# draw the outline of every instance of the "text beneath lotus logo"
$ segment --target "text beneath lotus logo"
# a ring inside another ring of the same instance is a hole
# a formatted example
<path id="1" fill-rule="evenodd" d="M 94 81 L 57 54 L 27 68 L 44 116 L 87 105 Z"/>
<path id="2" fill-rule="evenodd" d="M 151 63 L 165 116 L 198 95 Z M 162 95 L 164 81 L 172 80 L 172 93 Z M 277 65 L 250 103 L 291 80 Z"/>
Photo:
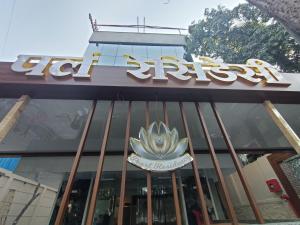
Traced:
<path id="1" fill-rule="evenodd" d="M 158 122 L 153 122 L 146 131 L 142 126 L 139 133 L 139 140 L 135 138 L 131 137 L 130 140 L 130 144 L 134 152 L 128 158 L 128 162 L 136 166 L 145 170 L 156 172 L 172 171 L 182 167 L 191 162 L 194 159 L 187 153 L 185 153 L 188 145 L 188 139 L 186 138 L 179 139 L 178 131 L 174 127 L 171 132 L 170 129 L 162 122 L 156 123 Z"/>

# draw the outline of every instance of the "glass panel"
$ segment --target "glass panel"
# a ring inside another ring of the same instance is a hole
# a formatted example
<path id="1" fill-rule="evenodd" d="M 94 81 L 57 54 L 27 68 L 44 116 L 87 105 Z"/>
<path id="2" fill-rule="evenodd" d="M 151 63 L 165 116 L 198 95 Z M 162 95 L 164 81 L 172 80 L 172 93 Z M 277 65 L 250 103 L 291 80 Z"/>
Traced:
<path id="1" fill-rule="evenodd" d="M 161 55 L 162 57 L 161 46 L 148 46 L 147 45 L 148 55 L 149 60 L 154 59 L 160 59 Z"/>
<path id="2" fill-rule="evenodd" d="M 274 123 L 272 119 L 266 111 L 262 104 L 246 103 L 217 103 L 217 108 L 219 111 L 226 128 L 235 147 L 241 149 L 279 149 L 291 147 L 287 141 L 280 130 Z"/>
<path id="3" fill-rule="evenodd" d="M 70 151 L 68 152 L 76 151 L 80 140 L 81 136 L 89 111 L 91 108 L 91 101 L 81 100 L 59 100 L 37 99 L 32 99 L 25 108 L 17 122 L 16 126 L 12 129 L 4 140 L 0 144 L 1 151 L 6 152 L 47 152 Z"/>
<path id="4" fill-rule="evenodd" d="M 277 109 L 287 122 L 291 127 L 296 134 L 300 137 L 300 105 L 294 104 L 275 104 L 276 109 Z"/>
<path id="5" fill-rule="evenodd" d="M 192 139 L 193 147 L 195 152 L 203 150 L 208 150 L 207 144 L 205 139 L 204 136 L 197 111 L 196 110 L 195 104 L 190 102 L 184 102 L 183 105 L 184 105 L 185 113 L 187 118 L 187 122 L 189 127 L 190 134 Z"/>
<path id="6" fill-rule="evenodd" d="M 145 46 L 133 46 L 133 53 L 134 57 L 139 58 L 147 58 L 147 47 Z"/>
<path id="7" fill-rule="evenodd" d="M 127 63 L 127 59 L 121 56 L 117 56 L 115 59 L 115 64 L 113 65 L 118 66 L 127 66 L 128 64 Z"/>
<path id="8" fill-rule="evenodd" d="M 162 55 L 165 56 L 175 56 L 176 58 L 176 50 L 174 46 L 162 46 Z"/>
<path id="9" fill-rule="evenodd" d="M 176 223 L 176 217 L 174 203 L 172 185 L 170 174 L 166 173 L 154 173 L 156 174 L 152 174 L 152 194 L 153 220 L 153 224 L 156 225 L 162 225 L 166 224 L 175 225 Z"/>
<path id="10" fill-rule="evenodd" d="M 213 164 L 209 155 L 207 154 L 197 154 L 195 160 L 197 160 L 199 166 L 199 170 L 200 180 L 203 190 L 207 207 L 207 209 L 211 222 L 223 223 L 228 222 L 229 217 L 228 217 L 226 209 L 227 206 L 223 199 L 221 194 L 222 192 L 219 181 L 214 169 Z M 204 224 L 204 219 L 199 200 L 199 196 L 196 187 L 196 185 L 191 163 L 177 172 L 178 191 L 181 207 L 184 224 Z"/>
<path id="11" fill-rule="evenodd" d="M 119 153 L 123 154 L 125 135 L 126 127 L 128 110 L 128 106 L 129 102 L 125 101 L 116 101 L 115 103 L 113 115 L 111 123 L 109 137 L 108 136 L 107 151 L 121 152 Z"/>
<path id="12" fill-rule="evenodd" d="M 182 117 L 181 119 L 181 114 L 178 102 L 167 102 L 167 110 L 169 117 L 169 126 L 172 130 L 174 126 L 178 131 L 179 137 L 180 138 L 185 137 L 186 135 L 183 126 Z"/>
<path id="13" fill-rule="evenodd" d="M 240 223 L 253 223 L 257 224 L 257 222 L 249 202 L 240 179 L 233 162 L 231 156 L 228 154 L 217 154 L 217 155 L 221 168 L 230 197 L 231 201 L 232 201 L 235 212 Z M 224 195 L 222 191 L 219 192 L 220 197 L 224 203 L 223 205 L 226 205 L 226 203 Z M 253 178 L 255 179 L 256 175 Z M 248 178 L 247 181 L 249 181 Z M 228 216 L 228 211 L 227 214 Z"/>
<path id="14" fill-rule="evenodd" d="M 293 221 L 297 221 L 297 216 L 296 216 L 292 206 L 285 198 L 287 194 L 280 180 L 277 176 L 273 168 L 270 163 L 268 157 L 272 154 L 240 154 L 239 157 L 243 165 L 242 169 L 257 203 L 257 204 L 261 211 L 263 218 L 268 222 L 278 222 Z M 237 173 L 231 173 L 231 181 L 233 185 L 237 177 Z M 285 175 L 289 178 L 293 178 L 293 173 L 290 171 Z M 236 186 L 237 195 L 239 195 L 240 186 Z M 276 153 L 275 152 L 276 156 L 280 156 L 280 153 Z M 244 211 L 240 210 L 238 212 L 242 213 Z M 284 164 L 283 162 L 281 166 Z M 238 208 L 242 209 L 241 207 Z"/>
<path id="15" fill-rule="evenodd" d="M 122 164 L 123 156 L 106 156 L 104 162 L 103 169 L 103 173 L 101 177 L 100 188 L 98 191 L 95 211 L 94 218 L 94 224 L 101 225 L 116 224 L 119 202 L 120 188 L 121 178 Z"/>
<path id="16" fill-rule="evenodd" d="M 48 225 L 51 217 L 52 212 L 56 205 L 60 203 L 58 193 L 64 180 L 67 179 L 71 166 L 73 157 L 22 157 L 17 166 L 16 170 L 13 172 L 0 168 L 1 175 L 0 180 L 1 185 L 0 188 L 2 196 L 0 203 L 1 222 L 6 225 L 15 224 L 31 224 Z"/>
<path id="17" fill-rule="evenodd" d="M 98 65 L 106 65 L 113 66 L 115 61 L 115 57 L 113 56 L 108 56 L 102 55 L 104 56 L 100 56 L 98 63 Z"/>
<path id="18" fill-rule="evenodd" d="M 142 170 L 135 167 L 128 163 L 128 170 L 126 180 L 125 202 L 123 222 L 124 225 L 147 225 L 147 192 L 146 173 Z"/>
<path id="19" fill-rule="evenodd" d="M 177 57 L 183 59 L 185 52 L 184 47 L 180 46 L 177 46 L 176 48 L 175 46 L 176 52 Z"/>
<path id="20" fill-rule="evenodd" d="M 102 55 L 107 56 L 114 56 L 114 58 L 117 54 L 118 45 L 114 44 L 102 44 L 101 53 Z"/>
<path id="21" fill-rule="evenodd" d="M 0 121 L 1 121 L 13 106 L 16 102 L 18 100 L 14 99 L 0 99 Z"/>
<path id="22" fill-rule="evenodd" d="M 156 122 L 162 121 L 163 122 L 164 122 L 163 105 L 163 103 L 161 102 L 149 102 L 150 121 L 150 123 L 157 121 Z"/>
<path id="23" fill-rule="evenodd" d="M 117 53 L 117 56 L 122 56 L 126 54 L 127 55 L 132 55 L 133 53 L 133 46 L 131 45 L 119 45 Z"/>
<path id="24" fill-rule="evenodd" d="M 132 107 L 131 116 L 132 118 L 130 130 L 130 136 L 133 137 L 137 138 L 139 134 L 140 128 L 143 127 L 145 128 L 146 127 L 145 114 L 145 109 L 146 105 L 145 102 L 139 101 L 135 101 L 133 102 L 132 103 Z"/>
<path id="25" fill-rule="evenodd" d="M 85 152 L 99 152 L 103 137 L 109 107 L 111 103 L 111 101 L 102 101 L 102 100 L 97 102 L 96 108 L 93 117 L 91 125 L 88 134 L 86 143 L 84 149 Z"/>
<path id="26" fill-rule="evenodd" d="M 82 156 L 80 162 L 76 175 L 74 184 L 72 188 L 66 212 L 65 213 L 62 225 L 81 225 L 86 218 L 87 210 L 91 193 L 96 170 L 98 161 L 98 157 L 94 156 Z M 54 225 L 55 220 L 60 206 L 61 200 L 63 196 L 67 182 L 68 177 L 66 176 L 63 180 L 59 192 L 49 225 Z"/>
<path id="27" fill-rule="evenodd" d="M 227 149 L 226 145 L 224 141 L 223 136 L 220 129 L 214 114 L 210 103 L 204 102 L 200 102 L 202 103 L 199 103 L 206 123 L 208 128 L 209 133 L 213 143 L 215 150 L 222 150 Z"/>

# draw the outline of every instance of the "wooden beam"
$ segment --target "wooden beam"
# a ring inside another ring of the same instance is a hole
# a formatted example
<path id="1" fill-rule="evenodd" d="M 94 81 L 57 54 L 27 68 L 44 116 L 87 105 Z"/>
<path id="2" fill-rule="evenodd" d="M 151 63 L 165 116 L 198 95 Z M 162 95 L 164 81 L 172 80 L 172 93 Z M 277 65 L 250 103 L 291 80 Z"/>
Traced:
<path id="1" fill-rule="evenodd" d="M 130 133 L 131 113 L 131 108 L 132 104 L 133 103 L 129 102 L 127 118 L 126 129 L 125 136 L 124 153 L 123 157 L 122 174 L 120 192 L 120 196 L 118 214 L 117 225 L 123 225 L 123 217 L 124 213 L 125 197 L 126 186 L 127 168 L 127 162 L 129 145 Z"/>
<path id="2" fill-rule="evenodd" d="M 211 158 L 221 187 L 223 192 L 229 215 L 233 225 L 237 225 L 238 223 L 238 219 L 236 214 L 234 208 L 233 204 L 230 198 L 229 192 L 226 185 L 225 179 L 222 172 L 221 167 L 214 148 L 212 140 L 210 136 L 206 122 L 204 118 L 204 115 L 201 108 L 199 103 L 195 104 L 198 115 L 203 131 L 208 147 Z"/>
<path id="3" fill-rule="evenodd" d="M 24 108 L 27 104 L 30 98 L 26 95 L 22 95 L 17 101 L 14 105 L 2 120 L 0 123 L 0 142 L 4 141 L 3 140 L 16 123 Z"/>
<path id="4" fill-rule="evenodd" d="M 100 189 L 101 178 L 103 170 L 104 161 L 106 148 L 108 140 L 110 129 L 112 118 L 114 107 L 114 101 L 112 101 L 109 108 L 108 114 L 106 120 L 105 128 L 104 132 L 101 146 L 100 151 L 100 156 L 98 162 L 96 173 L 95 180 L 92 191 L 92 193 L 87 215 L 86 225 L 92 225 L 94 220 L 94 215 L 96 208 L 97 198 L 98 192 Z"/>
<path id="5" fill-rule="evenodd" d="M 176 171 L 172 171 L 171 173 L 172 183 L 173 196 L 175 209 L 176 221 L 176 225 L 182 225 L 182 219 L 181 215 L 179 199 L 178 194 L 177 188 L 176 175 Z M 168 114 L 166 106 L 166 102 L 163 102 L 163 107 L 164 121 L 167 127 L 168 126 L 169 128 L 169 121 Z"/>
<path id="6" fill-rule="evenodd" d="M 70 173 L 62 198 L 59 209 L 57 213 L 57 214 L 54 225 L 62 225 L 66 210 L 69 203 L 69 200 L 77 172 L 79 165 L 81 157 L 87 138 L 90 127 L 92 123 L 93 116 L 96 109 L 96 107 L 97 101 L 93 101 L 92 107 L 89 112 L 80 140 L 75 157 L 73 161 Z"/>
<path id="7" fill-rule="evenodd" d="M 151 172 L 149 171 L 146 172 L 147 176 L 147 225 L 152 225 L 153 223 L 153 218 L 152 201 L 152 183 Z M 145 115 L 146 126 L 147 130 L 150 124 L 150 116 L 149 107 L 149 103 L 147 100 L 146 104 Z"/>
<path id="8" fill-rule="evenodd" d="M 185 132 L 188 139 L 188 143 L 190 154 L 194 160 L 192 161 L 192 165 L 195 181 L 198 197 L 202 213 L 204 220 L 204 225 L 211 225 L 210 220 L 207 208 L 205 197 L 200 178 L 200 176 L 198 164 L 194 151 L 191 137 L 190 132 L 188 127 L 187 118 L 184 109 L 183 103 L 181 102 L 179 102 L 179 104 L 182 120 L 184 127 Z"/>
<path id="9" fill-rule="evenodd" d="M 241 165 L 240 161 L 231 141 L 228 134 L 224 124 L 219 113 L 215 104 L 216 103 L 211 103 L 212 108 L 216 119 L 222 133 L 225 142 L 227 146 L 232 159 L 235 166 L 246 195 L 254 214 L 257 220 L 260 224 L 264 224 L 265 222 L 260 210 L 256 202 L 254 195 L 250 189 L 250 185 L 249 185 L 243 169 Z"/>
<path id="10" fill-rule="evenodd" d="M 271 101 L 268 100 L 264 102 L 264 105 L 267 111 L 275 123 L 279 128 L 287 139 L 288 141 L 298 154 L 300 154 L 300 139 L 287 122 L 282 116 L 279 112 L 271 102 Z"/>

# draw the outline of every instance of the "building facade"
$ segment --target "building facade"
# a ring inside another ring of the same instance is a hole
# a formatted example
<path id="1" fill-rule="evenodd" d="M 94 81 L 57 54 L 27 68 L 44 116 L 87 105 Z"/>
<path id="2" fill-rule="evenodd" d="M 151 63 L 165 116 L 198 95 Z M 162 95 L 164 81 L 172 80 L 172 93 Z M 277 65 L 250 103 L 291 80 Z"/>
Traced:
<path id="1" fill-rule="evenodd" d="M 300 75 L 280 73 L 268 63 L 256 59 L 250 60 L 244 65 L 231 64 L 205 57 L 186 62 L 185 39 L 184 35 L 94 31 L 91 37 L 83 58 L 20 55 L 15 63 L 0 62 L 0 153 L 3 161 L 18 159 L 12 170 L 0 169 L 0 224 L 37 225 L 152 225 L 248 224 L 281 223 L 298 224 L 300 215 L 300 177 L 299 173 L 300 133 Z"/>

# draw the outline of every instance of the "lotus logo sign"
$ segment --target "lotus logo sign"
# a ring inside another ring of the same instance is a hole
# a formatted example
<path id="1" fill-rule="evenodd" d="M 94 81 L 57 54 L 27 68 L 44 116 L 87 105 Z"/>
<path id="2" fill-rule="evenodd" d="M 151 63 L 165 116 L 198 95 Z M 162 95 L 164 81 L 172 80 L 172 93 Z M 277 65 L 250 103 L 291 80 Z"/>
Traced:
<path id="1" fill-rule="evenodd" d="M 130 137 L 130 144 L 134 152 L 128 157 L 128 161 L 132 164 L 143 169 L 156 172 L 161 172 L 174 170 L 183 166 L 191 162 L 194 159 L 187 153 L 185 153 L 188 145 L 188 138 L 183 138 L 179 140 L 178 132 L 174 127 L 171 132 L 168 127 L 162 122 L 159 123 L 153 122 L 147 130 L 142 127 L 139 133 L 139 140 L 135 138 Z"/>

